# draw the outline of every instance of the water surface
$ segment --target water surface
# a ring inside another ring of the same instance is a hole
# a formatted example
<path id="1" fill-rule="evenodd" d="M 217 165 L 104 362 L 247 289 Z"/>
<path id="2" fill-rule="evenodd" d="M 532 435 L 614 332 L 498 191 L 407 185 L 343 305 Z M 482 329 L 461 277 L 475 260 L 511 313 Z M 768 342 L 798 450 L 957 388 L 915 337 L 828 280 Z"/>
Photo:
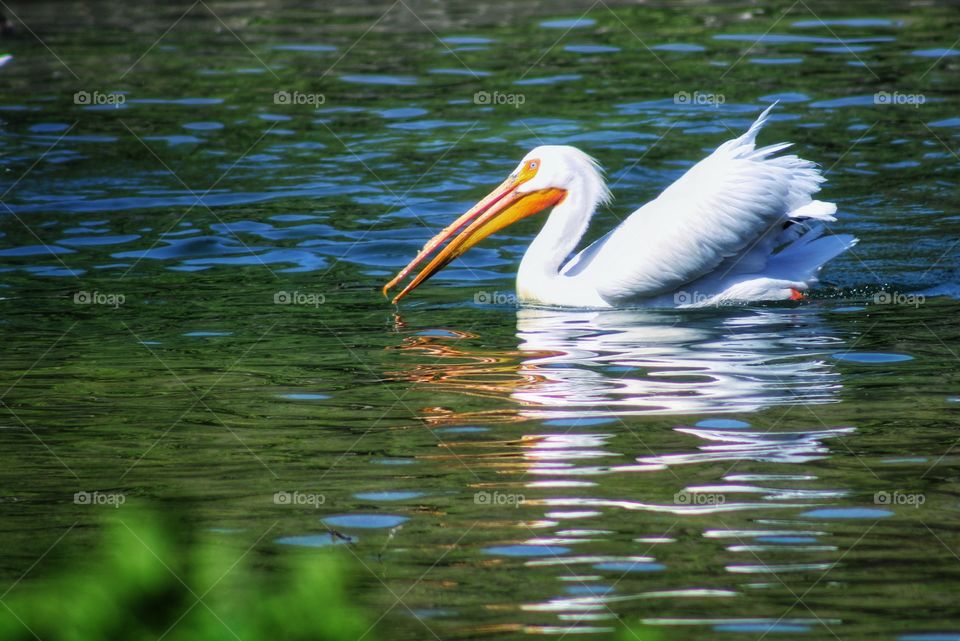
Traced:
<path id="1" fill-rule="evenodd" d="M 941 639 L 960 635 L 958 477 L 957 148 L 957 17 L 946 4 L 857 3 L 687 5 L 406 3 L 313 8 L 285 2 L 151 7 L 105 0 L 92 3 L 36 1 L 14 9 L 28 26 L 1 44 L 13 57 L 1 67 L 0 321 L 3 327 L 0 513 L 4 537 L 0 574 L 18 590 L 85 553 L 101 511 L 125 508 L 75 502 L 77 491 L 197 509 L 226 548 L 263 561 L 335 547 L 358 565 L 357 597 L 377 618 L 380 638 L 606 637 L 621 621 L 657 628 L 663 638 Z M 617 201 L 595 217 L 595 238 L 776 101 L 780 103 L 762 141 L 793 140 L 797 152 L 822 164 L 829 181 L 821 196 L 840 206 L 833 232 L 857 234 L 861 244 L 829 265 L 817 292 L 803 304 L 700 310 L 573 311 L 518 309 L 513 303 L 513 273 L 538 223 L 526 220 L 453 264 L 396 309 L 377 290 L 432 235 L 501 180 L 529 148 L 541 143 L 576 144 L 604 164 Z"/>

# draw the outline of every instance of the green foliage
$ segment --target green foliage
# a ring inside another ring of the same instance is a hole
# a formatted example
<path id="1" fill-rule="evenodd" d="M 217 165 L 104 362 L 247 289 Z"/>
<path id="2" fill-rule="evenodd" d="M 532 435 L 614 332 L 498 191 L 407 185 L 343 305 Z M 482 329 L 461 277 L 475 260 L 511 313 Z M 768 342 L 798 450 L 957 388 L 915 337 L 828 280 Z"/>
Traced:
<path id="1" fill-rule="evenodd" d="M 330 553 L 296 555 L 270 572 L 259 573 L 253 581 L 249 572 L 252 550 L 228 548 L 159 519 L 125 510 L 124 517 L 114 517 L 105 529 L 100 549 L 77 568 L 43 580 L 28 580 L 15 587 L 4 599 L 5 608 L 0 608 L 0 638 L 10 641 L 26 641 L 40 638 L 46 641 L 215 641 L 262 641 L 281 639 L 292 641 L 355 641 L 369 631 L 369 622 L 348 601 L 345 578 L 348 572 L 339 558 Z"/>
<path id="2" fill-rule="evenodd" d="M 50 576 L 32 576 L 14 585 L 0 603 L 0 639 L 10 641 L 192 641 L 375 641 L 371 622 L 376 620 L 350 603 L 347 578 L 352 573 L 336 550 L 291 554 L 279 563 L 276 557 L 261 557 L 254 570 L 255 548 L 224 545 L 223 536 L 200 530 L 195 520 L 181 518 L 175 522 L 128 507 L 119 515 L 111 515 L 104 527 L 98 549 L 68 569 Z M 656 631 L 640 624 L 618 630 L 617 641 L 661 641 Z"/>

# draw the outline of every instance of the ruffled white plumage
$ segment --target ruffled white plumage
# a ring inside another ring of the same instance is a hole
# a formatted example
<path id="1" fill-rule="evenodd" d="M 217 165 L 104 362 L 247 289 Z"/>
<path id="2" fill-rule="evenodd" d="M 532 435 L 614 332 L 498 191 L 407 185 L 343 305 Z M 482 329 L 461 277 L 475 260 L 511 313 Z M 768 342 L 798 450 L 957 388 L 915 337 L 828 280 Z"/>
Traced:
<path id="1" fill-rule="evenodd" d="M 711 155 L 696 164 L 652 201 L 638 209 L 613 230 L 562 265 L 586 229 L 594 209 L 609 194 L 595 164 L 583 153 L 568 147 L 540 147 L 527 155 L 543 159 L 542 171 L 551 168 L 570 195 L 553 212 L 525 256 L 517 280 L 518 295 L 527 302 L 550 305 L 613 307 L 637 304 L 692 306 L 738 301 L 787 299 L 815 283 L 820 266 L 857 242 L 850 236 L 823 236 L 822 223 L 833 221 L 836 205 L 813 199 L 824 179 L 816 165 L 795 155 L 775 155 L 791 145 L 785 142 L 756 149 L 756 137 L 767 120 L 772 107 L 763 112 L 744 135 L 720 145 Z"/>

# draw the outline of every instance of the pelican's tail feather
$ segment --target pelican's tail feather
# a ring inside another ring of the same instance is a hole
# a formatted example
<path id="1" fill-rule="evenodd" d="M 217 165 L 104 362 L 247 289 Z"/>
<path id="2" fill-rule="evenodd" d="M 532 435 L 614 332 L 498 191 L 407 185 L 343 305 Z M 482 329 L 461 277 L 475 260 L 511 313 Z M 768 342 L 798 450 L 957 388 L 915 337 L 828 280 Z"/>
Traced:
<path id="1" fill-rule="evenodd" d="M 844 234 L 823 236 L 823 227 L 818 225 L 772 256 L 768 265 L 769 276 L 807 283 L 808 287 L 817 281 L 817 273 L 823 265 L 855 245 L 859 241 L 853 235 Z"/>

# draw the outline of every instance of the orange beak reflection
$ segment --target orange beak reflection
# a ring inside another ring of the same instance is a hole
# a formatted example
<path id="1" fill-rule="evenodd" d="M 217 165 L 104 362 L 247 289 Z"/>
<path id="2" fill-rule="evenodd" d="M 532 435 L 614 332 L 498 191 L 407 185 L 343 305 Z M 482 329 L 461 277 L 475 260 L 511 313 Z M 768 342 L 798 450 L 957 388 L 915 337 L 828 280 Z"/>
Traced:
<path id="1" fill-rule="evenodd" d="M 537 213 L 562 201 L 566 194 L 566 190 L 551 188 L 525 193 L 518 193 L 519 186 L 528 181 L 536 174 L 537 162 L 533 161 L 516 174 L 510 177 L 472 208 L 426 243 L 414 259 L 383 287 L 384 296 L 448 239 L 447 245 L 441 249 L 408 285 L 392 299 L 394 304 L 452 261 L 488 236 L 522 219 Z"/>

